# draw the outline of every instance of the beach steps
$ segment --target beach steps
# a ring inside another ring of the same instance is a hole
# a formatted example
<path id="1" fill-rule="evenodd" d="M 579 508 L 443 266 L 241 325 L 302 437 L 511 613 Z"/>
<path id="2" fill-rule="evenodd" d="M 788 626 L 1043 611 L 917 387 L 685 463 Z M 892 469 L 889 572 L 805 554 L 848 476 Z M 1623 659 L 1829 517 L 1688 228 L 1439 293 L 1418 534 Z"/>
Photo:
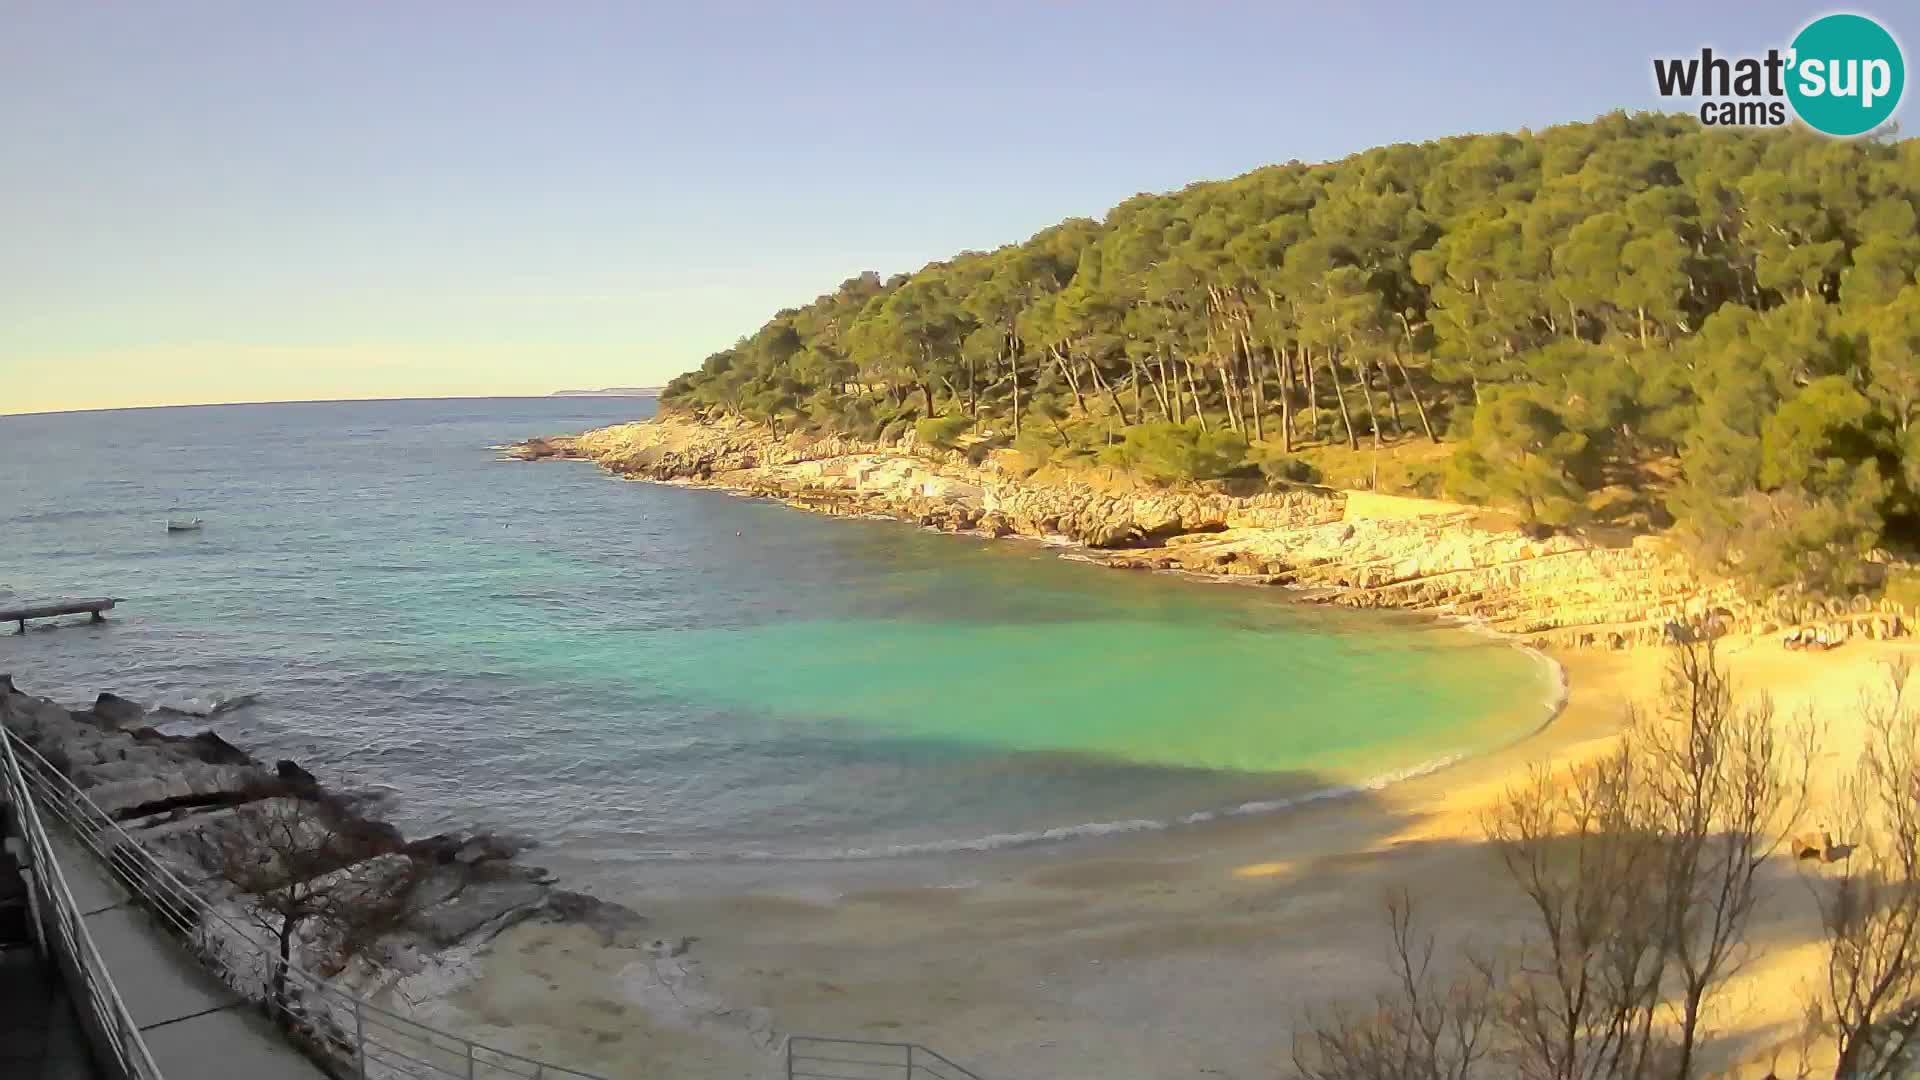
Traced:
<path id="1" fill-rule="evenodd" d="M 104 611 L 114 609 L 118 598 L 103 597 L 99 598 L 67 599 L 5 608 L 0 608 L 0 623 L 16 622 L 20 633 L 25 633 L 27 620 L 57 617 L 75 614 L 88 614 L 93 622 L 104 621 Z"/>

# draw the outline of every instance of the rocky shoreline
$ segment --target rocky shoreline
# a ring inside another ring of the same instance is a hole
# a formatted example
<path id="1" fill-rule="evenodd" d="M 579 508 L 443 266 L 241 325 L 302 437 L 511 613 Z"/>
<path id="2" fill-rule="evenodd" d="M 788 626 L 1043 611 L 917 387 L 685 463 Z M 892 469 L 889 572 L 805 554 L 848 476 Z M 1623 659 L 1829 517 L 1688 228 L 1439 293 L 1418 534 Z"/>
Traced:
<path id="1" fill-rule="evenodd" d="M 889 517 L 939 529 L 1064 540 L 1080 546 L 1084 559 L 1117 568 L 1172 572 L 1293 587 L 1307 600 L 1360 608 L 1390 608 L 1466 619 L 1542 647 L 1619 649 L 1661 643 L 1670 624 L 1713 625 L 1725 632 L 1771 633 L 1790 626 L 1824 630 L 1831 639 L 1905 636 L 1912 614 L 1889 602 L 1830 605 L 1788 598 L 1757 605 L 1728 583 L 1703 580 L 1661 536 L 1533 535 L 1480 507 L 1303 486 L 1271 491 L 1259 481 L 1153 487 L 1107 474 L 1027 469 L 1010 450 L 974 453 L 916 445 L 911 436 L 888 443 L 772 431 L 740 420 L 703 420 L 667 413 L 652 420 L 600 428 L 574 436 L 541 436 L 503 449 L 506 460 L 586 460 L 622 477 L 714 488 L 772 498 L 811 512 Z"/>
<path id="2" fill-rule="evenodd" d="M 646 940 L 648 919 L 620 905 L 559 887 L 553 874 L 519 858 L 529 845 L 509 837 L 471 830 L 408 840 L 366 801 L 327 788 L 297 763 L 286 759 L 268 767 L 208 729 L 189 735 L 167 734 L 155 725 L 196 718 L 166 709 L 152 711 L 114 694 L 103 692 L 90 710 L 73 710 L 15 688 L 11 676 L 0 675 L 0 724 L 38 755 L 22 768 L 50 769 L 65 777 L 179 881 L 228 921 L 161 911 L 215 973 L 246 999 L 269 1003 L 272 965 L 234 926 L 277 927 L 277 908 L 248 887 L 259 883 L 235 871 L 232 853 L 253 822 L 268 820 L 317 837 L 296 857 L 272 843 L 259 852 L 260 861 L 311 865 L 315 876 L 283 875 L 315 895 L 377 899 L 344 918 L 344 904 L 300 923 L 289 945 L 295 966 L 326 981 L 327 987 L 368 997 L 383 1008 L 406 1015 L 410 1002 L 389 990 L 403 981 L 446 989 L 462 982 L 472 952 L 512 926 L 535 921 L 587 927 L 607 946 L 678 956 L 686 945 Z M 333 1001 L 310 985 L 295 983 L 285 999 L 286 1028 L 322 1062 L 350 1069 L 353 1055 Z M 104 827 L 92 839 L 110 854 L 127 840 Z"/>

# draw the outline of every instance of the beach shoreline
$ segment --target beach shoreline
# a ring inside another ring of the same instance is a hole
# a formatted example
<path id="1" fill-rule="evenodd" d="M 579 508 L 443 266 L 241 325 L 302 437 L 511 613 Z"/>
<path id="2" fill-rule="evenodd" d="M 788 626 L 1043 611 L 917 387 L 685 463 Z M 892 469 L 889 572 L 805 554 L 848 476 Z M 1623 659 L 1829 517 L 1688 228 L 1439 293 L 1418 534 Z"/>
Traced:
<path id="1" fill-rule="evenodd" d="M 778 1032 L 921 1042 L 989 1075 L 1045 1073 L 1142 1077 L 1271 1075 L 1288 1061 L 1295 1024 L 1306 1009 L 1369 998 L 1387 979 L 1381 899 L 1394 888 L 1416 894 L 1425 924 L 1442 944 L 1501 939 L 1504 926 L 1527 917 L 1484 837 L 1483 816 L 1515 783 L 1592 760 L 1617 744 L 1632 706 L 1656 701 L 1668 653 L 1656 645 L 1670 621 L 1684 623 L 1716 611 L 1719 593 L 1688 593 L 1690 579 L 1660 579 L 1656 562 L 1581 551 L 1527 551 L 1528 569 L 1559 559 L 1575 569 L 1528 582 L 1486 605 L 1474 590 L 1394 594 L 1417 602 L 1358 603 L 1430 618 L 1526 651 L 1548 667 L 1552 699 L 1542 722 L 1517 738 L 1390 783 L 1353 785 L 1338 798 L 1297 798 L 1279 810 L 988 851 L 806 864 L 623 866 L 616 896 L 649 912 L 667 932 L 694 939 L 693 967 L 711 1000 L 769 1017 Z M 628 432 L 611 452 L 579 454 L 620 477 L 771 499 L 809 512 L 891 518 L 945 531 L 968 531 L 911 495 L 934 484 L 917 462 L 858 446 L 787 452 L 752 433 L 722 437 L 682 421 L 670 434 Z M 1784 718 L 1811 706 L 1832 717 L 1839 732 L 1815 766 L 1830 773 L 1846 766 L 1859 721 L 1848 708 L 1891 658 L 1914 654 L 1897 610 L 1846 623 L 1838 654 L 1787 652 L 1764 614 L 1743 610 L 1719 646 L 1737 690 L 1774 697 Z M 1776 943 L 1732 983 L 1706 1056 L 1730 1068 L 1788 1040 L 1804 1021 L 1796 997 L 1819 963 L 1817 918 L 1799 889 L 1756 916 L 1755 936 Z M 1031 539 L 1079 561 L 1172 574 L 1200 583 L 1271 584 L 1278 579 L 1237 566 L 1216 575 L 1138 548 L 1103 549 L 1069 534 L 997 523 L 978 534 Z M 1421 566 L 1285 580 L 1301 600 L 1351 599 L 1403 578 L 1483 572 Z M 562 943 L 536 930 L 502 938 L 489 966 L 510 986 L 527 970 L 568 971 Z M 1408 533 L 1443 543 L 1465 532 L 1474 565 L 1501 542 L 1458 513 L 1438 520 L 1410 511 Z M 1624 609 L 1580 604 L 1607 589 L 1640 601 L 1638 630 L 1615 634 L 1604 618 Z M 1318 545 L 1340 524 L 1266 527 L 1268 553 L 1295 539 Z M 1264 531 L 1234 526 L 1166 541 L 1206 546 Z M 689 439 L 705 456 L 675 458 Z M 685 1063 L 716 1061 L 708 1045 Z M 1661 591 L 1635 593 L 1649 573 Z"/>
<path id="2" fill-rule="evenodd" d="M 1504 792 L 1539 768 L 1561 769 L 1607 752 L 1624 728 L 1627 708 L 1657 695 L 1667 656 L 1656 650 L 1556 653 L 1569 692 L 1554 721 L 1506 746 L 1398 784 L 1263 815 L 953 858 L 735 868 L 716 874 L 691 866 L 624 867 L 633 881 L 615 897 L 646 912 L 663 935 L 694 941 L 683 968 L 716 1017 L 762 1017 L 775 1032 L 921 1042 L 987 1075 L 1260 1076 L 1282 1067 L 1302 1010 L 1371 995 L 1387 977 L 1382 900 L 1390 889 L 1413 889 L 1425 924 L 1442 943 L 1495 940 L 1524 913 L 1481 834 L 1481 816 Z M 1722 645 L 1738 693 L 1773 697 L 1783 719 L 1815 706 L 1834 722 L 1816 769 L 1841 769 L 1858 734 L 1845 706 L 1880 678 L 1883 663 L 1920 652 L 1904 642 L 1859 642 L 1830 655 L 1790 653 L 1769 639 L 1734 638 Z M 1760 955 L 1728 992 L 1731 1009 L 1709 1051 L 1716 1062 L 1743 1062 L 1791 1037 L 1801 1019 L 1794 996 L 1817 965 L 1817 916 L 1791 891 L 1757 917 L 1756 936 L 1779 945 Z M 456 1005 L 545 1009 L 558 1021 L 619 986 L 563 933 L 532 926 L 498 938 Z M 719 1020 L 672 1022 L 655 1013 L 620 1037 L 663 1068 L 742 1076 L 772 1075 L 773 1063 Z"/>

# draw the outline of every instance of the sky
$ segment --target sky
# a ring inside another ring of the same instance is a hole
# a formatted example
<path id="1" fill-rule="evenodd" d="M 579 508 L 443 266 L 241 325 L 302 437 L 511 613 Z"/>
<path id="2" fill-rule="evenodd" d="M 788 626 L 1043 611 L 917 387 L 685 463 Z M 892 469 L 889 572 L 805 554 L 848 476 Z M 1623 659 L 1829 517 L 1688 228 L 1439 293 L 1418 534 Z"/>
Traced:
<path id="1" fill-rule="evenodd" d="M 1289 160 L 1323 161 L 1385 143 L 1588 119 L 1614 108 L 1655 108 L 1652 57 L 1779 47 L 1828 6 L 1778 3 L 1140 3 L 1085 0 L 729 3 L 372 2 L 107 4 L 86 0 L 0 0 L 0 413 L 206 402 L 549 393 L 558 389 L 658 384 L 858 271 L 907 271 L 958 251 L 1011 243 L 1069 215 L 1097 216 L 1124 198 Z M 1846 9 L 1880 18 L 1916 58 L 1920 10 L 1885 1 Z"/>

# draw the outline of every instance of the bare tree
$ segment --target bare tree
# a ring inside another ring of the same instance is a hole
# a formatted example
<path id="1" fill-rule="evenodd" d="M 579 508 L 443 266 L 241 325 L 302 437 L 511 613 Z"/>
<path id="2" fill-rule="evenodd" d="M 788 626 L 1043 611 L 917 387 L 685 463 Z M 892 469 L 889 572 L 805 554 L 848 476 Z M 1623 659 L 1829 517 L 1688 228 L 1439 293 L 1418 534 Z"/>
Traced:
<path id="1" fill-rule="evenodd" d="M 320 799 L 281 795 L 239 806 L 231 820 L 208 840 L 208 856 L 217 873 L 253 899 L 260 922 L 277 940 L 277 956 L 269 987 L 269 1003 L 278 1019 L 286 1020 L 286 989 L 293 939 L 303 926 L 316 921 L 343 940 L 374 918 L 382 917 L 412 888 L 411 874 L 387 870 L 357 873 L 348 869 L 389 851 L 378 835 L 367 831 L 341 807 Z"/>
<path id="2" fill-rule="evenodd" d="M 1815 1012 L 1832 1033 L 1837 1053 L 1835 1077 L 1868 1080 L 1897 1076 L 1920 1027 L 1920 1015 L 1908 1006 L 1920 988 L 1920 714 L 1908 706 L 1904 693 L 1910 670 L 1902 663 L 1889 671 L 1889 692 L 1861 700 L 1868 734 L 1856 769 L 1843 786 L 1838 807 L 1842 843 L 1825 842 L 1828 869 L 1812 879 L 1821 915 L 1827 958 Z"/>
<path id="3" fill-rule="evenodd" d="M 1693 1076 L 1707 999 L 1750 959 L 1747 931 L 1762 896 L 1760 873 L 1805 813 L 1815 733 L 1811 724 L 1801 725 L 1791 737 L 1780 736 L 1771 700 L 1763 696 L 1747 707 L 1737 707 L 1712 641 L 1684 640 L 1674 648 L 1657 717 L 1635 717 L 1626 743 L 1642 762 L 1637 827 L 1658 839 L 1664 908 L 1660 965 L 1667 972 L 1673 1013 L 1674 1060 L 1670 1074 L 1681 1080 Z"/>
<path id="4" fill-rule="evenodd" d="M 1710 642 L 1682 641 L 1674 651 L 1660 700 L 1650 713 L 1634 713 L 1620 743 L 1600 760 L 1567 769 L 1538 768 L 1485 814 L 1483 828 L 1509 879 L 1528 904 L 1528 917 L 1499 963 L 1463 959 L 1464 975 L 1442 985 L 1432 971 L 1432 941 L 1415 946 L 1404 917 L 1390 908 L 1400 986 L 1368 1012 L 1345 1011 L 1306 1021 L 1310 1036 L 1296 1042 L 1295 1066 L 1309 1080 L 1373 1080 L 1390 1076 L 1445 1076 L 1460 1080 L 1481 1060 L 1497 1060 L 1523 1080 L 1688 1080 L 1698 1074 L 1703 1020 L 1713 996 L 1752 956 L 1749 928 L 1763 896 L 1762 872 L 1805 810 L 1814 735 L 1810 725 L 1783 737 L 1766 698 L 1740 708 Z M 1471 1040 L 1434 1022 L 1456 1001 L 1473 1002 Z"/>
<path id="5" fill-rule="evenodd" d="M 1470 1080 L 1485 1057 L 1492 1040 L 1496 991 L 1502 977 L 1494 961 L 1469 954 L 1463 971 L 1443 981 L 1434 970 L 1435 940 L 1414 934 L 1412 898 L 1403 890 L 1387 897 L 1386 908 L 1392 941 L 1394 988 L 1377 996 L 1369 1008 L 1335 1008 L 1317 1023 L 1310 1018 L 1305 1035 L 1296 1035 L 1293 1058 L 1297 1073 L 1308 1080 Z"/>
<path id="6" fill-rule="evenodd" d="M 1596 1080 L 1640 1076 L 1651 1049 L 1651 1016 L 1659 996 L 1663 896 L 1659 876 L 1659 848 L 1633 821 L 1638 775 L 1634 756 L 1623 746 L 1598 762 L 1558 777 L 1541 768 L 1486 815 L 1485 828 L 1508 874 L 1530 905 L 1534 926 L 1518 946 L 1502 1015 L 1508 1043 L 1502 1055 L 1526 1080 Z"/>

